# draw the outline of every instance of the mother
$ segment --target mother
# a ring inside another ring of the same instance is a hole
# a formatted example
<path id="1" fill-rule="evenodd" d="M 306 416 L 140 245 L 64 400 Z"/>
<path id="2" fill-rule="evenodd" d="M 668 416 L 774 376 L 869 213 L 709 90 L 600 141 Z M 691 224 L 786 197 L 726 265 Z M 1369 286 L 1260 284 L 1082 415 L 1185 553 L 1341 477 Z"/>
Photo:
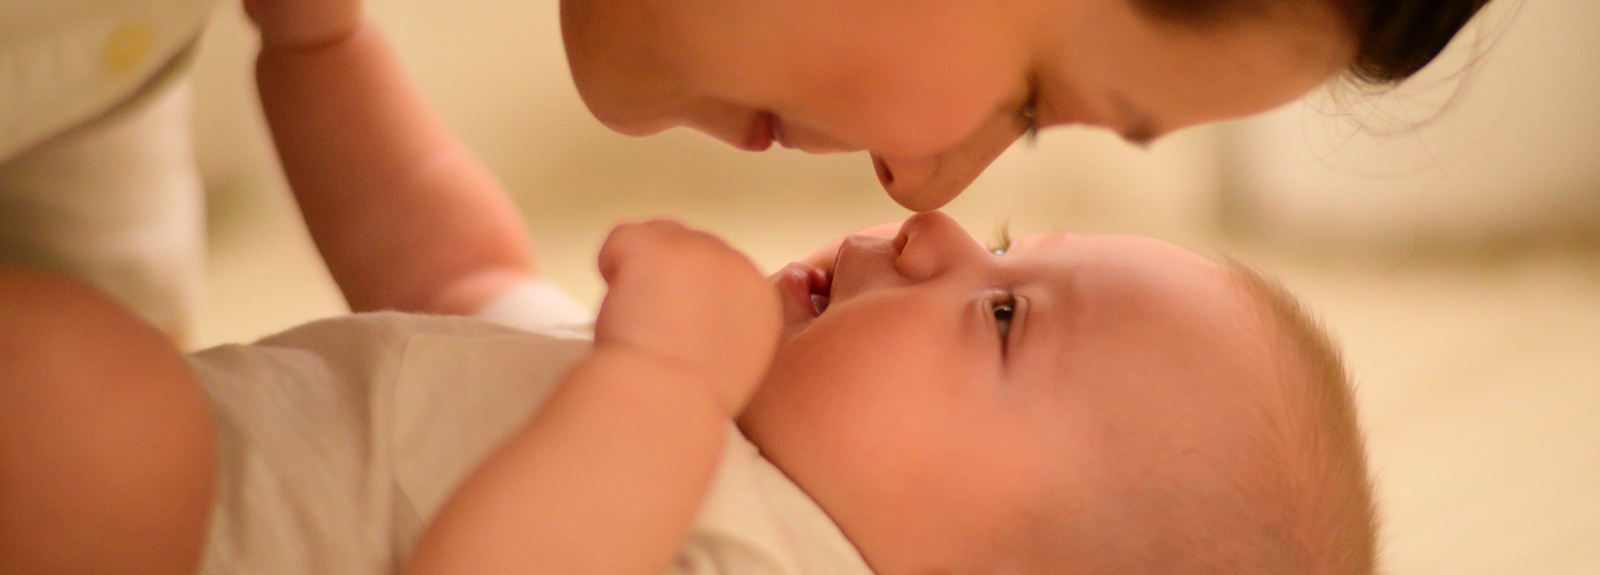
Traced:
<path id="1" fill-rule="evenodd" d="M 561 17 L 570 66 L 583 100 L 600 121 L 622 134 L 647 135 L 675 126 L 689 126 L 745 150 L 764 150 L 773 143 L 810 152 L 869 151 L 880 182 L 899 204 L 916 211 L 934 210 L 951 200 L 1020 135 L 1051 126 L 1088 125 L 1110 129 L 1138 145 L 1184 127 L 1257 113 L 1299 97 L 1342 71 L 1363 82 L 1383 85 L 1406 79 L 1432 60 L 1487 0 L 825 0 L 752 2 L 747 0 L 561 0 Z"/>

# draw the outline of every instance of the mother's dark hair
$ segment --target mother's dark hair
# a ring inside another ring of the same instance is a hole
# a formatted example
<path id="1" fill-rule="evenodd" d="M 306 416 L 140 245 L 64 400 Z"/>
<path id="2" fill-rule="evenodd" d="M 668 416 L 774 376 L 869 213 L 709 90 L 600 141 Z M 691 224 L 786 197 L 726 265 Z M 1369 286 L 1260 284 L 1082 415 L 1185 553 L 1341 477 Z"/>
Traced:
<path id="1" fill-rule="evenodd" d="M 1159 18 L 1177 23 L 1209 24 L 1273 12 L 1272 4 L 1280 2 L 1323 2 L 1342 21 L 1355 42 L 1355 57 L 1349 72 L 1357 79 L 1375 84 L 1393 84 L 1410 77 L 1434 59 L 1466 24 L 1490 0 L 1132 0 L 1140 9 Z"/>

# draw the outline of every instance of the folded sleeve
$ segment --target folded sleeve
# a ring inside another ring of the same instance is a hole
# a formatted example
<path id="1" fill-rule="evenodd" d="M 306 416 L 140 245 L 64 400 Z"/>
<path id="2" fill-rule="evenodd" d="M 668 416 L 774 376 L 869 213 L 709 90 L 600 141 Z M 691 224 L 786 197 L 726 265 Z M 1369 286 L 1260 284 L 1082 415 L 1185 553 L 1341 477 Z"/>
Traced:
<path id="1" fill-rule="evenodd" d="M 493 300 L 474 316 L 506 326 L 530 331 L 558 327 L 578 326 L 592 322 L 595 317 L 591 311 L 571 298 L 565 291 L 555 284 L 545 280 L 535 279 L 522 282 L 506 293 Z"/>

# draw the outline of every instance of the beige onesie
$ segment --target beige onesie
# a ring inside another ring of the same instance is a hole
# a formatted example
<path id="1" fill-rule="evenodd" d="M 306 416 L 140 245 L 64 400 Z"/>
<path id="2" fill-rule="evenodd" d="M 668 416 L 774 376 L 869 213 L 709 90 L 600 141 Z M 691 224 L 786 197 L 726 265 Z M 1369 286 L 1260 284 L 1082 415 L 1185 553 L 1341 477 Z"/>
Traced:
<path id="1" fill-rule="evenodd" d="M 591 338 L 581 330 L 547 329 L 536 332 L 514 330 L 476 319 L 382 313 L 350 316 L 310 324 L 247 346 L 226 346 L 195 353 L 190 361 L 214 402 L 221 456 L 217 502 L 202 571 L 209 574 L 380 574 L 397 572 L 430 518 L 475 465 L 532 413 L 569 366 L 587 353 Z M 668 573 L 699 574 L 872 575 L 863 559 L 818 505 L 769 462 L 730 424 L 728 448 L 688 540 Z"/>

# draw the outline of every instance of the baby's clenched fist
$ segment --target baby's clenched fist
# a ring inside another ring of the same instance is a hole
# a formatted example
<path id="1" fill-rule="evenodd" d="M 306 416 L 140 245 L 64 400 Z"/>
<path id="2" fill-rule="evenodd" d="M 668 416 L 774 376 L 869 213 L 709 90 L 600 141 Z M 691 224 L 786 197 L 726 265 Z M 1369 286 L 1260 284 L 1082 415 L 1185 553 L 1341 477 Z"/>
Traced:
<path id="1" fill-rule="evenodd" d="M 610 287 L 596 323 L 596 347 L 626 348 L 686 371 L 712 385 L 731 415 L 737 414 L 766 372 L 779 337 L 781 310 L 777 293 L 748 258 L 714 236 L 666 219 L 616 226 L 600 251 L 600 271 Z"/>

